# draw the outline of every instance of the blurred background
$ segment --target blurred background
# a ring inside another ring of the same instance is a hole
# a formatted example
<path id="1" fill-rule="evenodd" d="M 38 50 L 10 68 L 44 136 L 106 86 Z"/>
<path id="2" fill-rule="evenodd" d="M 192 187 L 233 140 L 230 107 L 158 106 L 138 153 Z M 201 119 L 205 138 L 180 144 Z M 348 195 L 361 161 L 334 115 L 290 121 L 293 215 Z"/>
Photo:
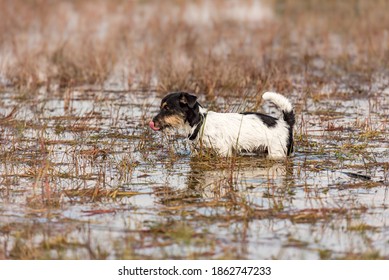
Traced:
<path id="1" fill-rule="evenodd" d="M 184 89 L 209 95 L 226 94 L 238 90 L 260 91 L 269 87 L 282 91 L 290 91 L 297 88 L 305 92 L 323 85 L 341 81 L 344 86 L 360 91 L 372 80 L 386 76 L 389 62 L 389 2 L 384 0 L 370 1 L 366 0 L 328 1 L 309 0 L 305 1 L 280 0 L 206 1 L 197 0 L 189 1 L 124 1 L 120 0 L 106 1 L 80 0 L 76 1 L 0 0 L 0 86 L 10 86 L 34 88 L 44 85 L 64 87 L 91 84 L 112 88 L 131 89 L 142 87 L 156 88 L 162 91 Z"/>

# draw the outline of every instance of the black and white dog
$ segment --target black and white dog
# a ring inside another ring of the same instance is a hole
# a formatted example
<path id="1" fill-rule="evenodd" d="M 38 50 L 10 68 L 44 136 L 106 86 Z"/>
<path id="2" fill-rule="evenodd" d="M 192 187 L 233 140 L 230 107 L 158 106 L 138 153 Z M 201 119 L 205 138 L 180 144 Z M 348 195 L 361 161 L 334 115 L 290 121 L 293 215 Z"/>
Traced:
<path id="1" fill-rule="evenodd" d="M 192 151 L 197 152 L 201 149 L 209 149 L 221 156 L 230 156 L 236 153 L 266 153 L 269 158 L 274 159 L 283 158 L 293 153 L 293 127 L 295 123 L 295 117 L 292 105 L 287 98 L 277 93 L 271 92 L 267 92 L 263 94 L 262 98 L 275 104 L 278 109 L 282 111 L 282 117 L 277 119 L 271 116 L 259 113 L 248 112 L 240 113 L 219 113 L 205 110 L 197 101 L 197 97 L 191 94 L 184 92 L 176 92 L 169 94 L 162 99 L 159 113 L 150 121 L 149 126 L 155 131 L 161 131 L 165 129 L 178 129 L 183 130 L 187 134 L 192 146 Z"/>

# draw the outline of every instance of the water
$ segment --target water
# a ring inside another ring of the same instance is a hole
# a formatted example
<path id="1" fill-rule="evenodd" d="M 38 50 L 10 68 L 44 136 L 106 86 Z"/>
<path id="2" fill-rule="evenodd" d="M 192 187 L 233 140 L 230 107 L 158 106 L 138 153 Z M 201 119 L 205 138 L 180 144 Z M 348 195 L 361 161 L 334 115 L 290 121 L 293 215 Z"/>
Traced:
<path id="1" fill-rule="evenodd" d="M 297 93 L 291 96 L 297 111 L 296 142 L 296 155 L 287 162 L 270 162 L 265 159 L 244 156 L 231 160 L 192 158 L 183 137 L 166 137 L 151 131 L 147 125 L 149 120 L 158 110 L 160 97 L 153 91 L 101 91 L 93 89 L 81 88 L 76 90 L 54 93 L 42 91 L 34 95 L 26 95 L 10 90 L 1 93 L 0 114 L 4 116 L 17 106 L 13 119 L 1 122 L 0 243 L 0 258 L 75 258 L 79 259 L 100 258 L 143 258 L 147 259 L 176 258 L 216 259 L 223 258 L 260 259 L 389 258 L 388 195 L 388 124 L 389 106 L 387 93 L 356 98 L 349 93 L 329 98 L 325 92 L 320 96 L 302 101 Z M 230 108 L 239 108 L 240 99 L 229 97 Z M 271 108 L 265 105 L 265 111 L 272 112 Z"/>

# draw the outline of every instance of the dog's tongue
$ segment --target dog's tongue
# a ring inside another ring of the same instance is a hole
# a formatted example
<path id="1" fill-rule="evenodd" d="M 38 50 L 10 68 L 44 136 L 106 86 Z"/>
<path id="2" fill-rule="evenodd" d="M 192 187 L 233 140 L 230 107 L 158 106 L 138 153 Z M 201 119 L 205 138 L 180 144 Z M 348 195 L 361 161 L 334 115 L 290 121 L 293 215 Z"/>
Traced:
<path id="1" fill-rule="evenodd" d="M 155 125 L 153 121 L 152 121 L 150 121 L 149 125 L 151 129 L 155 130 L 153 131 L 157 131 L 161 128 L 155 127 Z"/>

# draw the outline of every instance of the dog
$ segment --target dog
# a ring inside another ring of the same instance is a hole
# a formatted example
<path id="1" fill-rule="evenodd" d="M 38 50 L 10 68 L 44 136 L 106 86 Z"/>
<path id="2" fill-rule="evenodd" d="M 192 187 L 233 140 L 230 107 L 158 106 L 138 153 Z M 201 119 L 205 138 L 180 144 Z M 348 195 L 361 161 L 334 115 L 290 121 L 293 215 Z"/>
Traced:
<path id="1" fill-rule="evenodd" d="M 295 122 L 295 116 L 292 104 L 287 98 L 280 94 L 273 92 L 267 92 L 262 95 L 262 98 L 275 104 L 278 109 L 282 112 L 282 116 L 278 118 L 263 114 L 254 112 L 232 113 L 220 113 L 207 110 L 200 105 L 195 95 L 185 92 L 174 92 L 167 95 L 162 99 L 159 113 L 150 121 L 149 125 L 152 130 L 156 131 L 160 131 L 176 129 L 183 131 L 187 134 L 187 137 L 191 144 L 192 152 L 195 154 L 203 149 L 210 150 L 223 157 L 228 157 L 235 154 L 248 153 L 264 154 L 271 159 L 281 159 L 293 154 L 293 129 Z"/>

